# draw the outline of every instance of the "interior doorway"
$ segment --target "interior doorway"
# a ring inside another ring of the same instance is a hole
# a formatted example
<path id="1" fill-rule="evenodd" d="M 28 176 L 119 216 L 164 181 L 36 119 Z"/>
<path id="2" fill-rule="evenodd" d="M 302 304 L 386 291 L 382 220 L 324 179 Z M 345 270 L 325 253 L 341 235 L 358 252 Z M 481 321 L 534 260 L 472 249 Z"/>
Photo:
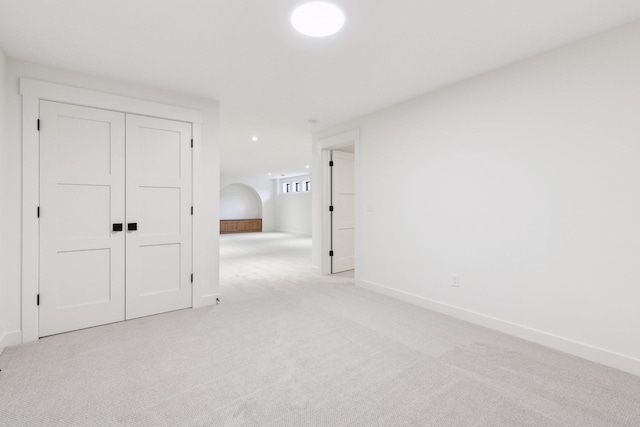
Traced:
<path id="1" fill-rule="evenodd" d="M 315 170 L 319 178 L 319 185 L 314 204 L 314 211 L 319 215 L 318 227 L 314 231 L 313 249 L 321 274 L 328 275 L 334 274 L 351 279 L 357 284 L 359 274 L 358 270 L 360 230 L 358 226 L 360 219 L 359 171 L 360 129 L 353 129 L 342 133 L 318 139 L 315 145 Z M 348 239 L 347 243 L 340 241 L 343 237 Z M 340 169 L 346 165 L 348 169 Z M 338 185 L 334 191 L 334 183 Z"/>

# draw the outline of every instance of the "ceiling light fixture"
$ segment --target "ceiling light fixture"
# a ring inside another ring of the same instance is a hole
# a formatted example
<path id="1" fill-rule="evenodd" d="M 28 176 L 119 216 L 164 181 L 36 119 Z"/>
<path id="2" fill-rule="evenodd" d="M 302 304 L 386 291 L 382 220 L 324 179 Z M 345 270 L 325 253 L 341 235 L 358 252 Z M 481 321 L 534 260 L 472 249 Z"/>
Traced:
<path id="1" fill-rule="evenodd" d="M 305 166 L 307 170 L 308 169 L 311 167 L 308 165 Z"/>
<path id="2" fill-rule="evenodd" d="M 250 139 L 254 142 L 257 142 L 258 141 L 258 137 L 257 136 L 254 136 Z"/>
<path id="3" fill-rule="evenodd" d="M 345 22 L 345 16 L 341 9 L 333 4 L 322 1 L 313 1 L 298 6 L 293 12 L 291 16 L 291 23 L 296 30 L 305 35 L 312 37 L 325 37 L 333 34 L 339 31 L 343 26 Z"/>

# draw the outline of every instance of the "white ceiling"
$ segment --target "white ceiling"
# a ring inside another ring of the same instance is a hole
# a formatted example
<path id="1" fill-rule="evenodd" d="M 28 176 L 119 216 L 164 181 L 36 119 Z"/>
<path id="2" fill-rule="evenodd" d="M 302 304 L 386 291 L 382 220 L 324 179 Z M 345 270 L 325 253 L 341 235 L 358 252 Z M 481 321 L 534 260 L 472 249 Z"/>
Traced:
<path id="1" fill-rule="evenodd" d="M 556 47 L 615 26 L 640 18 L 640 0 L 332 0 L 345 11 L 347 22 L 342 32 L 324 39 L 309 38 L 294 32 L 288 20 L 297 0 L 0 0 L 0 46 L 9 57 L 110 78 L 154 86 L 220 100 L 221 104 L 221 169 L 223 173 L 305 173 L 311 157 L 310 133 Z M 309 125 L 308 119 L 318 119 L 318 125 Z M 252 135 L 258 135 L 259 142 L 251 142 Z"/>

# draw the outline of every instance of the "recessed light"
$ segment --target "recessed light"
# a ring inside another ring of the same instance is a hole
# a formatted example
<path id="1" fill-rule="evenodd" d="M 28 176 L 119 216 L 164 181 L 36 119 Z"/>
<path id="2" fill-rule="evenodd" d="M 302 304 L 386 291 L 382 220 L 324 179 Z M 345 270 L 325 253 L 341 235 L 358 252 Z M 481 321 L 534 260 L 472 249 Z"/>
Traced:
<path id="1" fill-rule="evenodd" d="M 305 35 L 312 37 L 325 37 L 333 34 L 339 31 L 343 26 L 345 22 L 345 16 L 341 9 L 333 4 L 322 1 L 313 1 L 298 6 L 293 12 L 291 16 L 291 23 L 296 30 Z"/>
<path id="2" fill-rule="evenodd" d="M 257 136 L 254 136 L 250 139 L 254 142 L 257 142 L 258 141 L 258 137 Z"/>
<path id="3" fill-rule="evenodd" d="M 268 176 L 271 176 L 273 174 L 269 173 L 268 172 Z"/>
<path id="4" fill-rule="evenodd" d="M 311 167 L 308 165 L 306 165 L 305 168 L 308 169 Z"/>

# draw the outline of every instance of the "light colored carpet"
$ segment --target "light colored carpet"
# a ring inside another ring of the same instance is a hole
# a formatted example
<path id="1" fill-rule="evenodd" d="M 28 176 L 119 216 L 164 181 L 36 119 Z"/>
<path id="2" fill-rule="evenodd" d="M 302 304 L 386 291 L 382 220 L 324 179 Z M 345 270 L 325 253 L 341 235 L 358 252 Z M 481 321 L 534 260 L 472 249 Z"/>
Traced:
<path id="1" fill-rule="evenodd" d="M 355 270 L 348 270 L 346 271 L 332 274 L 332 276 L 337 277 L 339 277 L 353 279 L 355 278 Z"/>
<path id="2" fill-rule="evenodd" d="M 432 312 L 354 287 L 349 279 L 319 276 L 310 267 L 310 240 L 305 237 L 273 233 L 222 236 L 221 249 L 222 302 L 218 306 L 176 312 L 54 336 L 35 343 L 6 349 L 0 360 L 0 426 L 103 426 L 107 425 L 296 426 L 640 426 L 640 378 Z"/>

